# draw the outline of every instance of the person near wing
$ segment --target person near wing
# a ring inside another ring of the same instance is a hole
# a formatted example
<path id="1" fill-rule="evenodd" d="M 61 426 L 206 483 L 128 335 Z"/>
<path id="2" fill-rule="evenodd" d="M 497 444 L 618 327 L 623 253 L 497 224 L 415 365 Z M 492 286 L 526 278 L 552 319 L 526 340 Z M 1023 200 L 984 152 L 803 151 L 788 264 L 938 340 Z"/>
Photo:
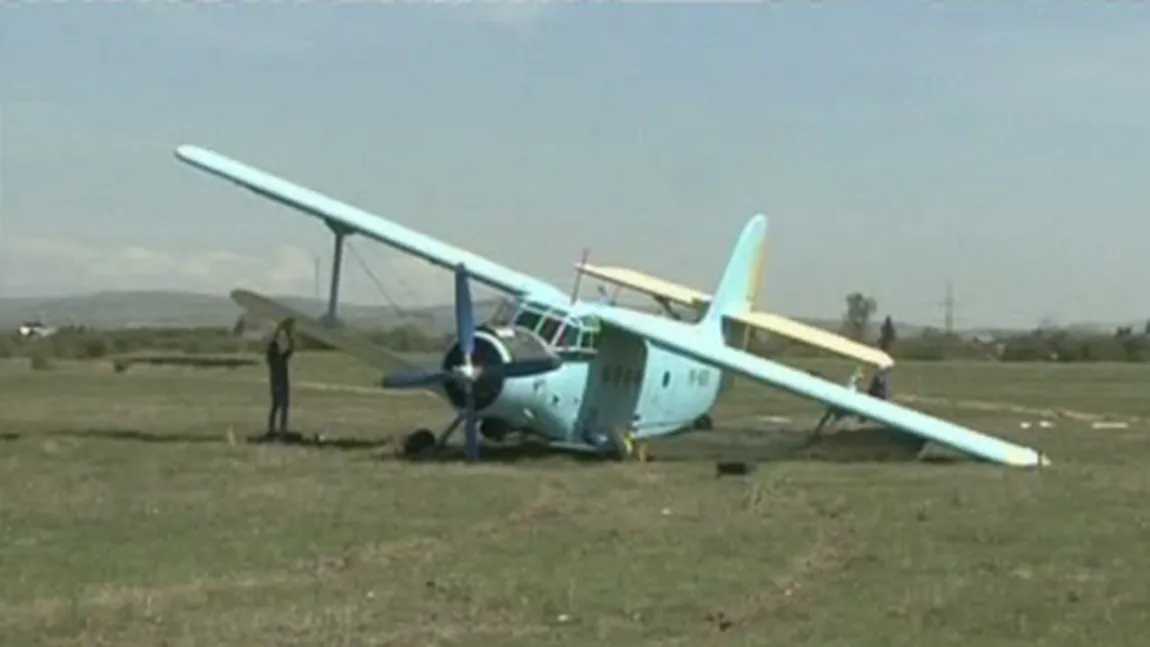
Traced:
<path id="1" fill-rule="evenodd" d="M 265 349 L 265 360 L 269 370 L 269 380 L 271 391 L 271 406 L 268 417 L 267 428 L 267 436 L 271 438 L 284 436 L 287 430 L 290 399 L 289 362 L 294 352 L 295 344 L 292 320 L 288 319 L 278 325 Z"/>

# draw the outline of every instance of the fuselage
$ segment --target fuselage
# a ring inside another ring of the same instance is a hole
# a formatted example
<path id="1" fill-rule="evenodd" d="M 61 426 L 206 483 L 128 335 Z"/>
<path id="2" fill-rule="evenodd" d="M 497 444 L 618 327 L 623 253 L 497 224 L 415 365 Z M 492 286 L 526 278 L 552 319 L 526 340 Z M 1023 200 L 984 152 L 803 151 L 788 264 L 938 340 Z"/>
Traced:
<path id="1" fill-rule="evenodd" d="M 626 429 L 637 439 L 671 434 L 689 428 L 712 408 L 723 386 L 721 371 L 655 346 L 640 338 L 599 328 L 595 315 L 597 309 L 617 306 L 583 301 L 559 308 L 546 301 L 519 300 L 513 313 L 505 321 L 492 320 L 477 333 L 474 361 L 481 366 L 521 360 L 546 353 L 563 357 L 563 365 L 548 373 L 531 377 L 482 380 L 475 387 L 476 405 L 486 423 L 533 434 L 547 441 L 572 446 L 596 447 L 609 429 Z M 444 358 L 444 366 L 457 364 L 462 356 L 454 345 Z M 462 395 L 449 388 L 443 394 L 458 409 L 462 404 Z M 675 323 L 661 316 L 643 315 L 663 325 Z"/>

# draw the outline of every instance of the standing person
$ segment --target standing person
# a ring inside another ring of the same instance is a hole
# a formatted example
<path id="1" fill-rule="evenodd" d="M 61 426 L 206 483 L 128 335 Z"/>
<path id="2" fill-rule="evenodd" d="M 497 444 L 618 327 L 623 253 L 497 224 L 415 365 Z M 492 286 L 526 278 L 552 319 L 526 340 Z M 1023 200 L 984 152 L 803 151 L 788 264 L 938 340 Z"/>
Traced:
<path id="1" fill-rule="evenodd" d="M 268 418 L 267 437 L 282 437 L 286 434 L 290 399 L 289 374 L 289 361 L 294 352 L 295 343 L 293 333 L 293 321 L 289 319 L 282 322 L 276 329 L 265 350 L 265 360 L 269 369 L 269 379 L 271 390 L 271 407 Z M 277 413 L 279 414 L 279 426 L 275 425 Z"/>
<path id="2" fill-rule="evenodd" d="M 890 400 L 890 367 L 885 367 L 876 370 L 868 387 L 867 392 L 870 396 L 884 400 Z"/>

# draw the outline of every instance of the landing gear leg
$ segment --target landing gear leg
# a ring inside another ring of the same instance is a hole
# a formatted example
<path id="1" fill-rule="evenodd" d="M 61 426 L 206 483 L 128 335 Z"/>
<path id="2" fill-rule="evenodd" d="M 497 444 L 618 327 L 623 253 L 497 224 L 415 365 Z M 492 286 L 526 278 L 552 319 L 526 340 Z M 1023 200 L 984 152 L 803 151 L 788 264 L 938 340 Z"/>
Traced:
<path id="1" fill-rule="evenodd" d="M 445 447 L 447 442 L 463 421 L 464 417 L 460 414 L 444 430 L 437 439 L 436 446 L 436 450 L 441 450 Z"/>
<path id="2" fill-rule="evenodd" d="M 836 422 L 844 416 L 843 412 L 829 406 L 828 408 L 808 438 L 808 442 L 814 442 L 818 440 L 827 426 Z"/>
<path id="3" fill-rule="evenodd" d="M 622 430 L 618 428 L 612 428 L 608 430 L 608 438 L 614 453 L 615 460 L 625 461 L 633 457 L 635 448 L 635 444 L 632 435 L 629 431 Z"/>
<path id="4" fill-rule="evenodd" d="M 705 431 L 713 429 L 713 419 L 707 414 L 703 414 L 694 421 L 693 426 L 695 430 Z"/>

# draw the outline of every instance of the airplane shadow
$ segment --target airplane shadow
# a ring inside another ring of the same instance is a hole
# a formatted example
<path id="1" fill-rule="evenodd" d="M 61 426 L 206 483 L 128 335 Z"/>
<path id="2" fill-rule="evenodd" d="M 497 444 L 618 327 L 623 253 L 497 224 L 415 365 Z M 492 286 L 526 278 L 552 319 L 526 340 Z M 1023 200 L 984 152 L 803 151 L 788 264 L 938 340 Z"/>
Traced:
<path id="1" fill-rule="evenodd" d="M 650 444 L 650 461 L 660 463 L 685 463 L 732 462 L 755 463 L 790 462 L 861 463 L 904 463 L 947 464 L 970 461 L 966 457 L 938 456 L 923 453 L 924 442 L 918 438 L 880 428 L 862 428 L 814 437 L 809 432 L 768 430 L 724 430 L 652 440 Z M 612 462 L 610 458 L 591 454 L 557 451 L 535 441 L 525 440 L 504 445 L 484 445 L 480 452 L 480 462 L 513 463 L 532 461 L 562 460 L 582 464 Z M 418 457 L 386 457 L 391 460 L 437 463 L 463 462 L 465 458 L 464 448 L 458 445 L 450 445 L 436 453 Z"/>
<path id="2" fill-rule="evenodd" d="M 89 439 L 156 444 L 221 443 L 226 442 L 226 438 L 199 434 L 166 434 L 143 431 L 136 429 L 93 428 L 95 429 L 65 429 L 49 431 L 39 435 L 58 438 Z"/>
<path id="3" fill-rule="evenodd" d="M 542 443 L 530 440 L 500 444 L 481 445 L 479 462 L 486 463 L 512 464 L 533 461 L 539 462 L 550 461 L 565 461 L 586 464 L 602 462 L 603 458 L 590 454 L 557 451 Z M 465 447 L 453 444 L 447 446 L 436 452 L 418 456 L 393 455 L 384 457 L 384 460 L 413 463 L 463 463 L 466 459 Z"/>
<path id="4" fill-rule="evenodd" d="M 11 432 L 2 432 L 0 435 L 0 441 L 15 441 L 19 440 L 23 436 L 19 433 Z"/>
<path id="5" fill-rule="evenodd" d="M 926 443 L 920 439 L 881 427 L 865 427 L 813 436 L 811 431 L 746 429 L 742 430 L 716 430 L 705 435 L 695 434 L 651 442 L 651 451 L 656 462 L 741 462 L 748 463 L 815 462 L 847 464 L 856 463 L 905 463 L 950 464 L 970 460 L 959 456 L 942 456 L 923 452 Z"/>
<path id="6" fill-rule="evenodd" d="M 130 442 L 146 444 L 228 444 L 232 442 L 225 433 L 217 434 L 156 433 L 134 429 L 94 428 L 92 429 L 65 429 L 49 431 L 39 435 L 49 437 L 83 440 L 102 440 L 118 442 Z M 283 438 L 269 439 L 262 433 L 235 438 L 235 444 L 269 444 L 320 449 L 347 450 L 366 450 L 377 449 L 390 444 L 390 439 L 326 438 L 320 441 L 314 436 L 297 433 L 286 434 Z M 0 434 L 0 440 L 17 440 L 20 434 L 11 434 L 11 439 Z"/>
<path id="7" fill-rule="evenodd" d="M 270 437 L 263 433 L 249 435 L 244 439 L 247 444 L 258 445 L 277 445 L 315 449 L 330 449 L 347 451 L 360 450 L 374 450 L 383 448 L 392 444 L 392 440 L 388 438 L 374 439 L 366 439 L 351 437 L 334 438 L 326 437 L 321 438 L 315 435 L 308 435 L 296 432 L 289 432 L 279 437 Z"/>
<path id="8" fill-rule="evenodd" d="M 970 462 L 970 457 L 938 456 L 922 452 L 923 443 L 918 439 L 879 427 L 834 432 L 815 438 L 809 432 L 754 429 L 721 429 L 650 441 L 650 461 L 657 463 L 701 463 L 716 462 L 770 463 L 781 462 L 871 463 L 904 463 L 947 464 Z M 312 434 L 289 433 L 279 438 L 269 438 L 262 432 L 233 438 L 236 444 L 271 445 L 314 450 L 375 451 L 373 458 L 385 462 L 438 463 L 461 463 L 465 461 L 464 447 L 453 444 L 431 455 L 408 457 L 397 454 L 396 440 L 389 438 L 319 438 Z M 555 450 L 540 442 L 527 439 L 516 442 L 484 445 L 480 453 L 480 462 L 506 464 L 552 461 L 589 465 L 613 462 L 608 457 Z M 137 429 L 96 428 L 92 429 L 65 429 L 46 432 L 43 436 L 152 444 L 226 444 L 232 442 L 225 434 L 154 433 Z M 18 433 L 0 433 L 0 441 L 16 441 L 23 436 Z"/>

